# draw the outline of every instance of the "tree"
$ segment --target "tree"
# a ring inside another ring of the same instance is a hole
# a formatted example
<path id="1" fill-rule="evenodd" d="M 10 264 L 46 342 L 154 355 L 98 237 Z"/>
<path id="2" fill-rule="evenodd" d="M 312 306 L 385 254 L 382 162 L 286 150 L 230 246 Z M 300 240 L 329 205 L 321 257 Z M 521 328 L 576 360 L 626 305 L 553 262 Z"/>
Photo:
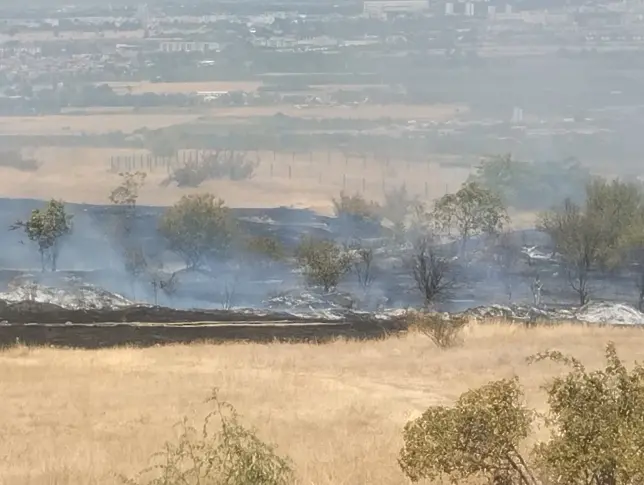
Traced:
<path id="1" fill-rule="evenodd" d="M 500 197 L 494 192 L 481 186 L 475 182 L 466 182 L 455 194 L 446 194 L 435 203 L 433 217 L 438 226 L 449 233 L 454 229 L 458 232 L 461 242 L 461 253 L 463 253 L 470 238 L 482 234 L 495 234 L 502 230 L 509 220 L 506 210 Z"/>
<path id="2" fill-rule="evenodd" d="M 141 241 L 136 238 L 137 204 L 140 190 L 145 184 L 146 174 L 142 172 L 120 173 L 121 183 L 112 190 L 108 198 L 116 208 L 115 218 L 109 228 L 109 235 L 116 245 L 124 261 L 125 270 L 130 276 L 133 295 L 135 295 L 135 283 L 138 278 L 147 271 L 149 265 Z"/>
<path id="3" fill-rule="evenodd" d="M 595 178 L 588 185 L 586 191 L 586 213 L 596 221 L 596 225 L 601 232 L 602 245 L 598 262 L 603 269 L 614 267 L 620 264 L 632 240 L 632 235 L 643 231 L 642 218 L 644 210 L 644 199 L 641 185 L 629 182 L 623 182 L 617 179 L 610 181 L 600 178 Z"/>
<path id="4" fill-rule="evenodd" d="M 586 303 L 591 292 L 590 281 L 593 269 L 606 269 L 616 267 L 623 259 L 627 249 L 631 243 L 635 228 L 641 228 L 642 198 L 640 189 L 635 185 L 614 180 L 610 182 L 597 178 L 587 186 L 586 204 L 583 208 L 569 200 L 564 201 L 563 205 L 540 214 L 537 227 L 550 236 L 554 244 L 555 252 L 560 255 L 571 286 L 578 293 L 581 306 Z"/>
<path id="5" fill-rule="evenodd" d="M 504 232 L 495 236 L 492 249 L 492 256 L 494 264 L 497 266 L 507 294 L 509 301 L 512 301 L 514 283 L 513 278 L 513 273 L 521 257 L 521 249 L 519 245 L 515 243 L 510 233 Z"/>
<path id="6" fill-rule="evenodd" d="M 64 202 L 60 200 L 51 199 L 43 209 L 37 209 L 33 210 L 29 219 L 25 221 L 18 220 L 11 226 L 10 230 L 23 229 L 28 239 L 36 244 L 40 254 L 42 271 L 45 272 L 48 264 L 52 271 L 56 271 L 58 258 L 62 241 L 72 232 L 72 222 L 73 216 L 67 213 Z"/>
<path id="7" fill-rule="evenodd" d="M 555 247 L 556 252 L 561 256 L 570 285 L 579 297 L 579 303 L 583 306 L 588 300 L 590 293 L 590 271 L 597 262 L 603 249 L 601 235 L 597 220 L 590 215 L 584 214 L 579 206 L 568 200 L 560 208 L 541 214 L 538 223 L 538 228 L 550 235 Z"/>
<path id="8" fill-rule="evenodd" d="M 347 249 L 348 252 L 353 255 L 352 262 L 352 266 L 353 272 L 356 276 L 360 285 L 365 292 L 370 288 L 375 278 L 374 269 L 374 250 L 363 246 L 357 242 L 353 242 Z"/>
<path id="9" fill-rule="evenodd" d="M 310 237 L 304 237 L 296 250 L 296 258 L 298 265 L 302 270 L 308 284 L 315 286 L 321 286 L 326 293 L 336 288 L 342 278 L 350 269 L 352 260 L 350 254 L 345 251 L 342 247 L 332 241 L 321 239 L 317 239 Z"/>
<path id="10" fill-rule="evenodd" d="M 223 257 L 230 248 L 235 227 L 230 215 L 229 209 L 225 206 L 224 201 L 208 193 L 204 194 L 182 196 L 180 201 L 166 211 L 162 216 L 159 227 L 159 231 L 166 240 L 169 248 L 183 258 L 188 269 L 197 269 L 209 259 Z"/>
<path id="11" fill-rule="evenodd" d="M 121 183 L 110 192 L 109 199 L 111 203 L 117 206 L 129 208 L 135 207 L 138 200 L 140 189 L 144 186 L 147 174 L 145 172 L 129 172 L 119 173 L 119 177 L 121 177 Z"/>
<path id="12" fill-rule="evenodd" d="M 428 237 L 421 237 L 416 242 L 409 263 L 415 283 L 423 298 L 426 306 L 429 307 L 449 289 L 452 283 L 447 277 L 449 270 L 449 262 L 445 257 L 441 256 Z"/>
<path id="13" fill-rule="evenodd" d="M 606 368 L 599 370 L 588 371 L 577 358 L 564 355 L 557 351 L 548 351 L 528 358 L 531 363 L 548 360 L 562 364 L 570 368 L 570 373 L 550 380 L 544 387 L 548 395 L 549 413 L 545 422 L 551 429 L 550 440 L 535 446 L 536 464 L 542 472 L 548 483 L 566 485 L 597 485 L 636 484 L 644 482 L 644 374 L 644 366 L 637 363 L 630 372 L 619 358 L 614 344 L 610 341 L 605 348 Z"/>
<path id="14" fill-rule="evenodd" d="M 585 188 L 590 179 L 590 173 L 587 168 L 582 167 L 575 159 L 527 162 L 514 160 L 511 154 L 504 154 L 484 158 L 477 167 L 474 174 L 467 181 L 477 182 L 483 187 L 493 190 L 500 195 L 507 206 L 523 210 L 543 210 L 548 208 L 551 200 L 558 198 L 569 198 L 579 204 L 583 201 Z"/>
<path id="15" fill-rule="evenodd" d="M 523 405 L 523 393 L 516 379 L 492 382 L 480 388 L 466 392 L 458 399 L 454 407 L 434 406 L 428 408 L 422 416 L 406 424 L 403 434 L 404 445 L 400 454 L 399 463 L 405 475 L 415 482 L 425 479 L 432 480 L 447 478 L 454 483 L 461 483 L 471 478 L 483 478 L 496 485 L 535 485 L 536 481 L 519 451 L 521 443 L 527 438 L 531 428 L 531 412 Z"/>

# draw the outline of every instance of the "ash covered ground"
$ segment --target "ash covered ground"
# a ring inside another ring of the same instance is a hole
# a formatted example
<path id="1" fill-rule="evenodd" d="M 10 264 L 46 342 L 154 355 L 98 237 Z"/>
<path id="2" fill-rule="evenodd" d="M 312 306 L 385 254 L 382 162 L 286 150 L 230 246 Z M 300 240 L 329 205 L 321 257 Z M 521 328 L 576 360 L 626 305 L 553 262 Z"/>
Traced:
<path id="1" fill-rule="evenodd" d="M 156 233 L 157 221 L 162 208 L 140 207 L 138 228 L 146 251 L 163 253 L 165 278 L 175 274 L 176 290 L 166 295 L 147 280 L 132 281 L 125 271 L 123 263 L 100 229 L 102 219 L 109 213 L 109 207 L 69 204 L 74 217 L 74 233 L 61 249 L 58 272 L 42 274 L 37 251 L 19 232 L 0 231 L 3 250 L 0 260 L 0 320 L 10 320 L 23 311 L 39 319 L 48 312 L 93 312 L 91 318 L 96 322 L 104 311 L 107 319 L 122 318 L 130 309 L 138 309 L 131 318 L 164 320 L 203 319 L 209 316 L 230 321 L 267 320 L 334 321 L 355 318 L 392 319 L 407 308 L 422 306 L 422 299 L 405 261 L 410 245 L 395 242 L 380 228 L 347 224 L 336 218 L 319 216 L 309 211 L 285 208 L 269 209 L 234 209 L 233 214 L 248 234 L 274 236 L 286 247 L 294 247 L 304 234 L 332 239 L 342 244 L 357 241 L 374 249 L 374 281 L 366 290 L 354 275 L 349 273 L 335 291 L 328 293 L 305 287 L 301 274 L 290 263 L 250 264 L 235 255 L 204 272 L 186 271 L 179 260 L 163 247 Z M 592 301 L 579 309 L 576 305 L 577 297 L 552 252 L 547 236 L 534 230 L 512 233 L 522 255 L 511 273 L 504 273 L 483 256 L 482 243 L 475 241 L 467 261 L 453 259 L 449 276 L 453 283 L 448 294 L 436 306 L 437 311 L 516 320 L 567 320 L 594 323 L 644 325 L 644 314 L 636 309 L 637 291 L 633 276 L 627 271 L 619 274 L 596 274 L 592 279 Z M 40 200 L 0 200 L 0 227 L 9 227 L 15 220 L 41 205 Z M 532 287 L 537 275 L 542 285 L 540 304 L 535 305 Z M 188 313 L 194 309 L 202 309 L 202 313 Z"/>

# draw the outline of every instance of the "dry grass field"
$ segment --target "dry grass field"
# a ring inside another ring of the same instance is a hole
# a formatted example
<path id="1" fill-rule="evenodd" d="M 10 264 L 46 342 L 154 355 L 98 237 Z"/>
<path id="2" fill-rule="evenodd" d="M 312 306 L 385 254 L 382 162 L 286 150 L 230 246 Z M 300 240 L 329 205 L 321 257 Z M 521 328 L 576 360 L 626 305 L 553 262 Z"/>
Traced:
<path id="1" fill-rule="evenodd" d="M 143 82 L 111 82 L 107 83 L 116 93 L 121 94 L 129 93 L 134 94 L 150 93 L 161 94 L 185 94 L 196 93 L 202 91 L 237 91 L 254 92 L 263 84 L 259 82 L 230 81 L 194 82 L 170 82 L 156 83 L 145 81 Z"/>
<path id="2" fill-rule="evenodd" d="M 33 136 L 97 134 L 119 131 L 130 133 L 143 128 L 151 130 L 189 123 L 200 119 L 206 122 L 241 122 L 253 117 L 267 117 L 281 113 L 289 116 L 314 119 L 331 119 L 335 118 L 376 120 L 382 118 L 423 121 L 445 121 L 466 113 L 468 109 L 465 105 L 369 105 L 347 106 L 300 106 L 290 105 L 227 107 L 206 107 L 166 110 L 159 108 L 140 109 L 136 111 L 132 108 L 100 108 L 78 109 L 71 113 L 57 115 L 33 116 L 0 116 L 0 135 L 29 135 Z M 192 89 L 195 84 L 208 90 L 238 84 L 256 88 L 256 83 L 172 83 L 156 84 L 148 83 L 148 87 L 156 92 L 181 92 L 185 89 Z"/>
<path id="3" fill-rule="evenodd" d="M 99 134 L 120 131 L 127 133 L 131 133 L 138 129 L 145 128 L 152 130 L 195 121 L 199 117 L 198 113 L 167 114 L 163 113 L 134 113 L 121 109 L 116 110 L 108 110 L 80 115 L 67 114 L 42 116 L 0 116 L 0 133 L 6 135 L 23 135 L 38 136 L 94 134 Z"/>
<path id="4" fill-rule="evenodd" d="M 339 341 L 326 345 L 282 344 L 260 345 L 247 344 L 174 346 L 145 349 L 124 348 L 96 351 L 14 348 L 0 352 L 1 397 L 0 406 L 0 483 L 4 485 L 39 485 L 116 484 L 115 473 L 133 474 L 148 464 L 148 457 L 173 436 L 172 424 L 186 416 L 198 425 L 207 410 L 204 402 L 213 387 L 242 414 L 243 422 L 257 427 L 260 436 L 279 445 L 279 451 L 291 456 L 298 472 L 298 483 L 319 485 L 394 484 L 407 483 L 396 465 L 403 425 L 430 405 L 455 401 L 460 393 L 494 379 L 518 375 L 526 389 L 528 405 L 543 410 L 546 398 L 538 386 L 564 369 L 548 362 L 528 367 L 524 359 L 529 355 L 552 347 L 575 355 L 591 368 L 603 365 L 603 349 L 608 340 L 614 341 L 621 356 L 630 365 L 641 353 L 641 330 L 564 325 L 529 329 L 501 324 L 487 324 L 468 328 L 463 347 L 440 352 L 427 338 L 416 334 L 374 342 Z"/>
<path id="5" fill-rule="evenodd" d="M 232 207 L 265 207 L 288 206 L 313 209 L 328 214 L 332 208 L 332 198 L 338 196 L 343 189 L 350 193 L 361 192 L 370 200 L 383 200 L 384 190 L 390 190 L 405 183 L 410 193 L 419 195 L 422 199 L 442 196 L 446 190 L 456 190 L 469 174 L 469 169 L 448 166 L 458 159 L 447 157 L 431 157 L 432 163 L 391 160 L 388 167 L 384 162 L 368 158 L 366 162 L 352 157 L 347 162 L 341 152 L 296 154 L 294 161 L 291 153 L 277 153 L 274 161 L 272 152 L 248 152 L 249 159 L 258 159 L 260 163 L 253 179 L 241 181 L 220 180 L 206 182 L 197 189 L 171 187 L 163 188 L 158 185 L 168 175 L 166 167 L 156 167 L 149 173 L 146 185 L 141 192 L 140 203 L 154 205 L 171 205 L 183 195 L 203 191 L 212 192 L 221 197 Z M 120 151 L 112 149 L 44 147 L 23 152 L 26 157 L 33 157 L 43 163 L 37 172 L 23 172 L 10 168 L 0 168 L 0 192 L 4 197 L 61 198 L 70 202 L 107 204 L 108 193 L 120 182 L 117 174 L 110 172 L 110 157 L 147 157 L 147 152 Z M 120 170 L 127 170 L 124 163 Z"/>
<path id="6" fill-rule="evenodd" d="M 375 120 L 385 118 L 425 121 L 446 121 L 465 114 L 470 110 L 466 105 L 450 104 L 418 105 L 371 105 L 366 105 L 309 106 L 291 105 L 257 106 L 226 108 L 213 108 L 209 115 L 213 117 L 237 117 L 244 118 L 256 116 L 272 116 L 278 113 L 293 117 L 331 119 L 335 118 Z"/>

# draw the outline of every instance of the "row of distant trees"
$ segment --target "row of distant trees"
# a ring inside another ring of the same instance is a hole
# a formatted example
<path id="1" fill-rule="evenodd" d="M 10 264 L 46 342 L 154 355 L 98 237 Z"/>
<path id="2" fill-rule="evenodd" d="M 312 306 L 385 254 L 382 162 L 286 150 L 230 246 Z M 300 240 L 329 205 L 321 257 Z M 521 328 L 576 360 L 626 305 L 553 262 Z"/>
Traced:
<path id="1" fill-rule="evenodd" d="M 496 191 L 470 179 L 458 191 L 444 195 L 429 205 L 409 195 L 404 186 L 387 193 L 383 204 L 365 200 L 362 195 L 341 193 L 333 202 L 337 218 L 358 235 L 361 226 L 383 229 L 392 244 L 406 244 L 405 262 L 427 306 L 431 306 L 454 286 L 454 261 L 466 264 L 475 256 L 496 265 L 512 299 L 512 275 L 522 257 L 521 247 L 508 231 L 511 222 L 504 198 Z M 376 249 L 356 238 L 351 242 L 345 243 L 305 236 L 294 250 L 285 248 L 278 239 L 266 236 L 256 237 L 243 233 L 223 201 L 209 192 L 186 196 L 164 212 L 158 223 L 158 233 L 166 248 L 183 260 L 187 271 L 212 272 L 213 265 L 230 258 L 233 252 L 266 264 L 294 262 L 310 285 L 326 292 L 334 290 L 348 273 L 353 273 L 366 292 L 377 275 L 379 264 Z M 644 190 L 639 183 L 593 178 L 586 185 L 584 200 L 580 203 L 567 199 L 538 215 L 538 228 L 550 236 L 561 270 L 578 296 L 581 306 L 587 302 L 592 292 L 594 278 L 628 268 L 635 276 L 640 306 L 644 306 Z M 138 229 L 137 201 L 146 176 L 143 172 L 121 173 L 121 182 L 108 196 L 115 209 L 104 226 L 106 235 L 123 259 L 125 268 L 133 282 L 147 277 L 155 289 L 171 290 L 173 281 L 163 280 L 163 257 L 145 250 Z M 60 248 L 73 228 L 73 218 L 62 201 L 52 200 L 44 208 L 33 211 L 28 220 L 15 222 L 13 229 L 22 229 L 39 250 L 43 270 L 56 270 Z"/>

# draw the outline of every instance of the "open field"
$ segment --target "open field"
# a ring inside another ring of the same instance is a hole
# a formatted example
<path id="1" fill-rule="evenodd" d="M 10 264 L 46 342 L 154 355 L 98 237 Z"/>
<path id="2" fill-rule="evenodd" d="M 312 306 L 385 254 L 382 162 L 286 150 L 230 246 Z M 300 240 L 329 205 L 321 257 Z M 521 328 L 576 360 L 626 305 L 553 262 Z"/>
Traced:
<path id="1" fill-rule="evenodd" d="M 210 117 L 233 117 L 272 116 L 279 113 L 289 116 L 316 119 L 334 118 L 376 120 L 382 118 L 400 119 L 422 121 L 445 121 L 467 113 L 469 109 L 466 105 L 455 104 L 409 105 L 393 104 L 391 105 L 363 105 L 311 106 L 289 105 L 257 106 L 226 108 L 213 108 L 210 113 Z"/>
<path id="2" fill-rule="evenodd" d="M 275 105 L 269 106 L 195 108 L 190 110 L 181 110 L 175 109 L 168 112 L 160 108 L 142 109 L 135 112 L 133 108 L 92 108 L 85 110 L 74 110 L 74 114 L 49 115 L 45 116 L 0 116 L 0 135 L 66 135 L 97 134 L 118 131 L 129 133 L 139 129 L 146 128 L 151 130 L 189 123 L 201 118 L 205 122 L 222 120 L 243 121 L 252 117 L 260 117 L 273 116 L 279 113 L 289 116 L 316 119 L 334 118 L 374 120 L 384 118 L 423 121 L 445 121 L 467 112 L 467 107 L 460 105 L 404 105 L 312 106 Z M 158 89 L 182 89 L 179 84 L 175 86 L 169 82 Z M 204 86 L 211 83 L 197 83 Z"/>
<path id="3" fill-rule="evenodd" d="M 257 90 L 263 84 L 259 82 L 232 81 L 192 82 L 170 82 L 156 83 L 146 81 L 142 82 L 111 82 L 107 83 L 116 93 L 121 94 L 129 93 L 132 94 L 153 93 L 158 94 L 189 94 L 204 91 L 241 91 L 252 92 Z"/>
<path id="4" fill-rule="evenodd" d="M 52 31 L 42 31 L 27 31 L 19 32 L 14 35 L 0 34 L 0 42 L 14 41 L 27 42 L 46 42 L 66 40 L 101 40 L 112 39 L 121 41 L 144 38 L 144 30 L 138 30 L 126 31 L 106 30 L 99 32 L 65 31 L 59 32 L 57 38 Z"/>
<path id="5" fill-rule="evenodd" d="M 240 181 L 218 180 L 205 182 L 197 189 L 170 187 L 163 188 L 158 184 L 168 176 L 166 167 L 158 167 L 148 174 L 146 185 L 141 192 L 139 203 L 153 205 L 171 205 L 185 194 L 206 191 L 212 192 L 223 198 L 232 207 L 265 207 L 288 206 L 299 208 L 312 208 L 323 213 L 331 213 L 333 197 L 337 197 L 342 189 L 350 193 L 361 192 L 369 199 L 382 201 L 384 193 L 405 183 L 410 193 L 419 195 L 422 199 L 440 197 L 446 190 L 453 191 L 468 177 L 469 169 L 450 166 L 457 158 L 452 157 L 428 156 L 429 162 L 407 162 L 403 160 L 391 160 L 388 166 L 383 162 L 368 158 L 366 162 L 356 158 L 346 159 L 340 152 L 320 152 L 296 154 L 294 161 L 291 153 L 276 153 L 274 161 L 272 152 L 248 152 L 249 159 L 259 159 L 260 163 L 253 179 Z M 62 198 L 69 202 L 107 204 L 108 193 L 120 182 L 117 174 L 109 173 L 111 157 L 147 157 L 147 152 L 118 151 L 113 149 L 45 147 L 24 151 L 25 156 L 34 158 L 42 162 L 41 168 L 34 172 L 23 172 L 10 168 L 0 168 L 0 191 L 5 197 L 22 198 Z M 124 164 L 119 170 L 127 170 Z"/>
<path id="6" fill-rule="evenodd" d="M 98 134 L 119 131 L 130 133 L 143 127 L 152 130 L 190 122 L 196 120 L 199 116 L 198 114 L 130 113 L 119 110 L 111 110 L 99 114 L 73 115 L 25 116 L 18 116 L 0 117 L 0 134 L 21 135 L 65 135 Z"/>
<path id="7" fill-rule="evenodd" d="M 203 403 L 213 387 L 218 387 L 222 398 L 234 404 L 246 423 L 256 426 L 262 438 L 277 443 L 280 451 L 293 457 L 300 483 L 321 485 L 396 484 L 407 483 L 396 465 L 403 424 L 432 404 L 450 403 L 463 391 L 495 379 L 518 375 L 526 389 L 528 405 L 543 410 L 546 398 L 539 389 L 544 380 L 562 371 L 553 364 L 526 365 L 524 357 L 552 347 L 575 355 L 591 368 L 603 364 L 603 348 L 609 339 L 615 342 L 621 357 L 630 363 L 641 354 L 641 329 L 571 326 L 527 328 L 493 323 L 468 329 L 463 347 L 439 352 L 427 338 L 415 334 L 369 343 L 338 341 L 327 345 L 249 344 L 173 346 L 142 350 L 129 348 L 95 351 L 15 348 L 0 352 L 3 397 L 0 407 L 0 483 L 5 485 L 78 484 L 117 484 L 114 473 L 131 474 L 146 466 L 148 457 L 173 435 L 171 425 L 185 416 L 199 423 L 207 409 Z"/>

